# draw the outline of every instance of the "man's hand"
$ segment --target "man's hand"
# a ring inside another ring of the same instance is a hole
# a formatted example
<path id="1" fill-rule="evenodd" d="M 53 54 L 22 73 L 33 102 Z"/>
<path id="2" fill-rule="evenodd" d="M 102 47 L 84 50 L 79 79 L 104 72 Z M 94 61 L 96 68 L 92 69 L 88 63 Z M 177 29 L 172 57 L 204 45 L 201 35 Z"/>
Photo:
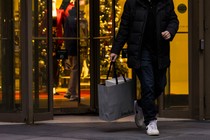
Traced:
<path id="1" fill-rule="evenodd" d="M 110 56 L 110 60 L 113 62 L 115 62 L 118 56 L 117 54 L 113 53 L 111 53 Z"/>
<path id="2" fill-rule="evenodd" d="M 166 40 L 167 40 L 171 38 L 171 35 L 169 31 L 165 31 L 161 33 L 162 37 Z"/>

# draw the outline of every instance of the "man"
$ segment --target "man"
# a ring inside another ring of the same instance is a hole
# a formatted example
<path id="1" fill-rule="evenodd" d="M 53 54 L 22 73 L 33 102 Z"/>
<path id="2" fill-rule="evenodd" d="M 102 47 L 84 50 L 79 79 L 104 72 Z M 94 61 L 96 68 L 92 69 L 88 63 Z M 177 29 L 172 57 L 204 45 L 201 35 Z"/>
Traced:
<path id="1" fill-rule="evenodd" d="M 78 73 L 79 70 L 78 69 L 79 65 L 78 67 L 77 52 L 77 48 L 78 44 L 76 39 L 73 38 L 77 37 L 77 13 L 76 4 L 73 4 L 76 6 L 74 6 L 69 10 L 68 8 L 68 15 L 66 18 L 64 25 L 64 36 L 67 37 L 71 37 L 74 39 L 65 40 L 65 48 L 67 49 L 68 53 L 68 57 L 71 67 L 70 79 L 67 92 L 65 92 L 67 93 L 63 96 L 69 99 L 71 101 L 77 101 L 78 99 L 77 91 Z"/>
<path id="2" fill-rule="evenodd" d="M 146 127 L 146 131 L 148 135 L 159 135 L 159 131 L 157 127 L 157 117 L 156 119 L 157 112 L 155 104 L 155 100 L 159 97 L 164 90 L 166 83 L 166 71 L 170 64 L 170 60 L 169 53 L 170 48 L 169 42 L 172 41 L 178 29 L 179 23 L 177 16 L 174 10 L 174 5 L 172 0 L 126 0 L 123 13 L 121 18 L 121 22 L 119 30 L 117 35 L 114 41 L 113 46 L 111 50 L 110 59 L 114 62 L 125 44 L 126 42 L 128 45 L 127 50 L 128 54 L 128 58 L 127 62 L 129 67 L 134 69 L 136 74 L 140 80 L 141 86 L 141 99 L 134 102 L 135 114 L 135 122 L 138 127 L 141 127 L 144 123 Z"/>

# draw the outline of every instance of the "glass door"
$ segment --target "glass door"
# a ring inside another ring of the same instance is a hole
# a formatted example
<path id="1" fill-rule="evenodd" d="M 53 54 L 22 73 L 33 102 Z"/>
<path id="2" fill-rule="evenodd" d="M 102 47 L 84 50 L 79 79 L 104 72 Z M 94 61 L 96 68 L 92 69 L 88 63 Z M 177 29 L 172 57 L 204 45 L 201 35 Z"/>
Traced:
<path id="1" fill-rule="evenodd" d="M 174 0 L 175 12 L 177 13 L 180 23 L 178 32 L 175 37 L 173 41 L 172 40 L 170 50 L 171 64 L 169 70 L 168 68 L 167 76 L 168 82 L 167 80 L 167 85 L 165 91 L 165 92 L 161 101 L 160 110 L 160 114 L 161 116 L 170 117 L 188 117 L 189 111 L 189 72 L 188 65 L 189 67 L 188 56 L 188 4 L 188 0 L 181 1 L 181 2 L 177 0 Z"/>
<path id="2" fill-rule="evenodd" d="M 109 66 L 109 52 L 111 48 L 113 38 L 118 30 L 119 23 L 123 8 L 124 2 L 123 0 L 108 0 L 100 1 L 78 0 L 52 0 L 52 14 L 53 16 L 52 21 L 53 25 L 52 29 L 53 39 L 53 69 L 54 93 L 53 97 L 54 105 L 54 114 L 67 113 L 79 113 L 93 111 L 97 108 L 97 84 L 104 81 L 106 76 L 107 70 Z M 121 56 L 118 62 L 120 68 L 131 78 L 131 72 L 126 65 L 126 57 Z M 70 95 L 76 95 L 77 99 L 76 100 L 72 99 Z"/>
<path id="3" fill-rule="evenodd" d="M 89 7 L 89 0 L 52 0 L 52 20 L 49 22 L 52 22 L 52 31 L 53 39 L 52 43 L 53 51 L 53 102 L 54 114 L 63 114 L 84 113 L 90 111 L 90 68 L 91 64 L 90 59 L 90 42 L 89 38 L 90 34 L 89 23 L 90 22 L 89 15 L 90 12 Z"/>
<path id="4" fill-rule="evenodd" d="M 6 1 L 0 1 L 0 66 L 1 64 L 0 73 L 0 121 L 6 121 L 25 122 L 29 124 L 37 120 L 52 119 L 52 104 L 51 100 L 52 96 L 50 88 L 51 84 L 50 83 L 51 80 L 49 72 L 51 66 L 49 54 L 51 54 L 50 49 L 46 46 L 50 46 L 49 41 L 50 38 L 47 27 L 49 23 L 47 21 L 48 13 L 47 15 L 48 7 L 50 10 L 50 6 L 47 2 L 49 1 L 33 0 L 10 0 Z"/>
<path id="5" fill-rule="evenodd" d="M 33 78 L 32 89 L 33 95 L 32 95 L 34 119 L 35 121 L 40 120 L 51 119 L 53 118 L 52 101 L 52 75 L 51 71 L 52 69 L 52 44 L 51 42 L 52 38 L 52 34 L 50 33 L 49 32 L 52 27 L 51 23 L 47 21 L 50 17 L 51 19 L 51 13 L 47 12 L 51 9 L 51 4 L 52 3 L 47 0 L 32 0 L 32 21 L 28 21 L 29 24 L 32 24 L 32 72 Z"/>
<path id="6" fill-rule="evenodd" d="M 22 50 L 20 44 L 20 1 L 13 0 L 10 0 L 6 1 L 0 1 L 0 121 L 24 121 L 23 113 L 23 109 L 21 86 L 21 77 L 20 75 L 22 70 L 21 67 L 21 52 Z"/>

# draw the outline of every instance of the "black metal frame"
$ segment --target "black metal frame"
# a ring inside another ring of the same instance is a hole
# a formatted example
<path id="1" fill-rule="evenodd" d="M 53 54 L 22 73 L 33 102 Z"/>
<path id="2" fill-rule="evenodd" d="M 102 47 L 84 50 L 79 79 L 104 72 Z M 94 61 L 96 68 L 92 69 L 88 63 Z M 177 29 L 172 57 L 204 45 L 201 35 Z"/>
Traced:
<path id="1" fill-rule="evenodd" d="M 205 113 L 205 119 L 210 119 L 210 102 L 209 104 L 210 98 L 210 85 L 209 87 L 210 79 L 210 75 L 209 70 L 210 72 L 210 67 L 209 63 L 210 55 L 207 54 L 210 54 L 210 38 L 209 40 L 210 34 L 210 29 L 209 31 L 210 24 L 209 11 L 210 11 L 209 7 L 210 5 L 210 1 L 206 0 L 205 0 L 203 4 L 204 6 L 203 10 L 204 12 L 204 18 L 203 23 L 204 27 L 203 29 L 204 35 L 203 40 L 204 38 L 204 50 L 202 51 L 205 51 L 204 55 L 205 55 L 203 60 L 204 64 L 204 74 L 203 78 L 204 82 L 203 87 L 204 85 L 204 98 L 201 99 L 204 99 L 204 103 L 203 104 Z"/>
<path id="2" fill-rule="evenodd" d="M 100 70 L 99 65 L 99 60 L 100 48 L 100 44 L 99 40 L 94 39 L 94 37 L 99 37 L 99 16 L 94 15 L 97 13 L 99 13 L 99 9 L 100 1 L 90 0 L 90 47 L 90 64 L 91 62 L 90 69 L 90 76 L 91 74 L 90 81 L 91 87 L 90 106 L 93 111 L 97 111 L 98 107 L 98 105 L 97 98 L 98 100 L 97 91 L 97 83 L 99 83 L 100 79 L 100 73 L 99 75 Z"/>
<path id="3" fill-rule="evenodd" d="M 32 83 L 33 79 L 32 67 L 33 69 L 32 47 L 28 47 L 31 46 L 32 46 L 32 23 L 28 21 L 32 21 L 32 12 L 28 12 L 32 10 L 32 1 L 30 0 L 21 0 L 21 18 L 22 16 L 21 23 L 21 42 L 20 44 L 22 48 L 21 59 L 22 57 L 21 70 L 22 68 L 21 75 L 21 91 L 23 99 L 23 113 L 25 117 L 24 121 L 25 120 L 27 124 L 31 124 L 35 122 L 34 121 L 33 117 L 34 117 L 33 99 L 32 95 L 33 91 L 33 87 Z"/>
<path id="4" fill-rule="evenodd" d="M 199 119 L 201 116 L 200 111 L 203 109 L 198 109 L 203 107 L 199 107 L 200 101 L 199 101 L 201 98 L 199 94 L 203 94 L 199 92 L 201 92 L 202 88 L 200 84 L 201 82 L 199 76 L 200 75 L 199 72 L 201 67 L 199 65 L 199 45 L 200 45 L 199 41 L 200 35 L 199 36 L 200 30 L 200 28 L 199 30 L 201 24 L 197 21 L 199 21 L 199 16 L 203 17 L 203 15 L 199 15 L 200 3 L 202 1 L 196 1 L 190 0 L 189 3 L 189 47 L 189 81 L 190 105 L 190 117 L 194 119 Z"/>

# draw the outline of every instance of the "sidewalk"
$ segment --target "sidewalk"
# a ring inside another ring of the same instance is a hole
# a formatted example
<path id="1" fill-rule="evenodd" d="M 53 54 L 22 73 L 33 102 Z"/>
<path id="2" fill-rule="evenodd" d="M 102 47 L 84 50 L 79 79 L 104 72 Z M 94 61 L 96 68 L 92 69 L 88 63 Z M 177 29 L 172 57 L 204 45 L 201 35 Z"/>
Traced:
<path id="1" fill-rule="evenodd" d="M 158 125 L 160 132 L 160 136 L 147 136 L 145 133 L 145 129 L 140 129 L 136 127 L 132 116 L 127 117 L 113 122 L 107 122 L 99 120 L 98 116 L 75 116 L 55 116 L 54 120 L 39 122 L 35 123 L 35 125 L 27 125 L 20 123 L 4 123 L 0 122 L 0 140 L 210 140 L 210 121 L 200 121 L 180 119 L 176 119 L 158 118 Z"/>

